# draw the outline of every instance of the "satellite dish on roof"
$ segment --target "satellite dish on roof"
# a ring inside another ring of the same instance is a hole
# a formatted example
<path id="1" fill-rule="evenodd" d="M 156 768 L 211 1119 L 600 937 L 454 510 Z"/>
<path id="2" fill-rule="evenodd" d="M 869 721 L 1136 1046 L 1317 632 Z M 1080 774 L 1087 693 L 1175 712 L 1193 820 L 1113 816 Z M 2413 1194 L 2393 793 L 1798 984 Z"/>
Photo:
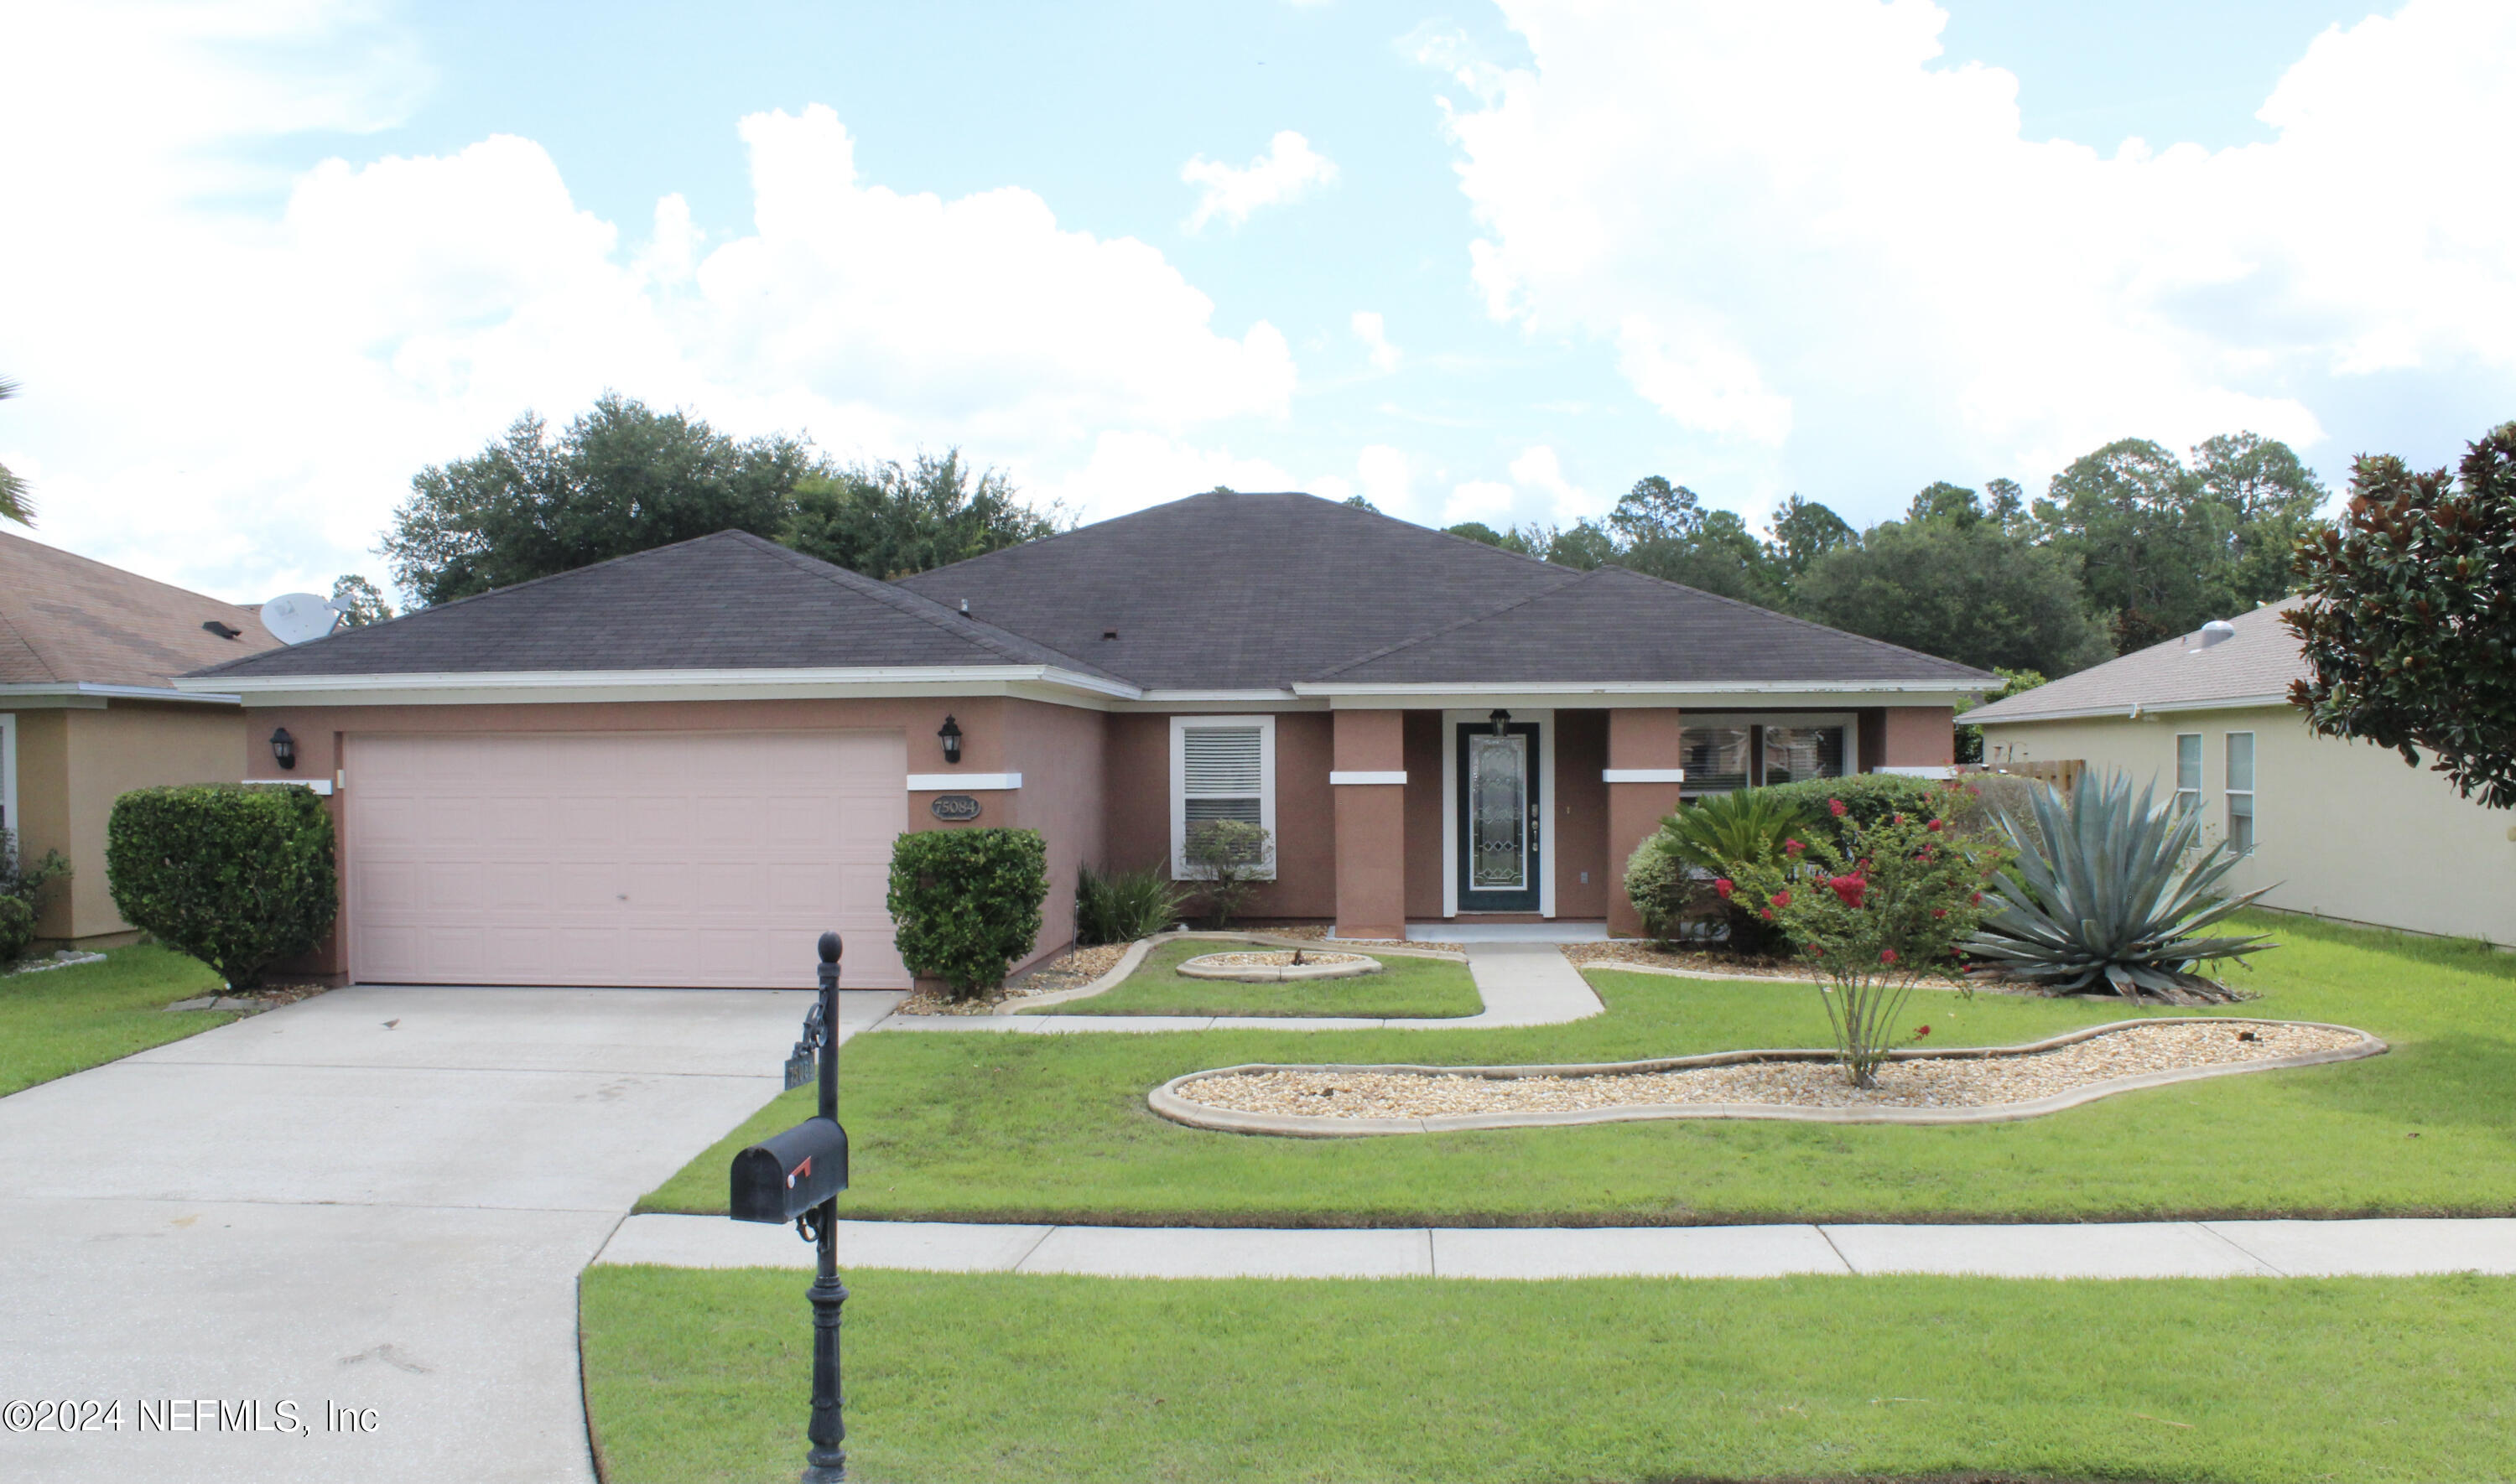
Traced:
<path id="1" fill-rule="evenodd" d="M 294 593 L 274 598 L 262 605 L 258 613 L 262 624 L 271 635 L 284 643 L 293 645 L 322 638 L 332 632 L 341 615 L 329 599 L 312 594 Z"/>

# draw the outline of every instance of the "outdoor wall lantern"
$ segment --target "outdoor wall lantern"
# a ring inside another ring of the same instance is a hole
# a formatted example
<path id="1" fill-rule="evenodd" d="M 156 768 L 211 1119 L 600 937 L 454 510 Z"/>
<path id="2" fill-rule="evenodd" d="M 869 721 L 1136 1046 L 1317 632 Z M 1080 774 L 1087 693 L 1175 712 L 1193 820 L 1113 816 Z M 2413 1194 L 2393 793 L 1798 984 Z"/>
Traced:
<path id="1" fill-rule="evenodd" d="M 1510 720 L 1510 714 L 1507 710 L 1495 709 L 1489 715 L 1493 735 L 1499 737 L 1505 735 L 1507 725 Z"/>
<path id="2" fill-rule="evenodd" d="M 948 714 L 937 735 L 941 738 L 944 760 L 948 764 L 957 764 L 961 759 L 962 741 L 962 732 L 953 717 Z"/>
<path id="3" fill-rule="evenodd" d="M 278 766 L 284 770 L 293 770 L 296 760 L 294 739 L 285 728 L 281 727 L 273 732 L 270 740 L 273 755 Z"/>

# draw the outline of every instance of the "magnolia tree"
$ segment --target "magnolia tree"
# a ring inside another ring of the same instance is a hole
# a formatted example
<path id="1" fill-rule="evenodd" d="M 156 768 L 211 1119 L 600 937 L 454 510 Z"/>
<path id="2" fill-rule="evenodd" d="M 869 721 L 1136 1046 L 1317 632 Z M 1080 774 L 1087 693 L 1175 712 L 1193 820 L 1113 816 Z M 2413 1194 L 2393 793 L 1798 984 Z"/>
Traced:
<path id="1" fill-rule="evenodd" d="M 2299 544 L 2295 567 L 2305 601 L 2285 616 L 2301 642 L 2310 677 L 2294 683 L 2289 696 L 2319 734 L 2368 740 L 2444 774 L 2466 798 L 2478 794 L 2489 807 L 2516 808 L 2516 424 L 2510 422 L 2471 444 L 2457 471 L 2416 473 L 2393 456 L 2364 456 L 2355 462 L 2349 505 L 2334 526 Z"/>
<path id="2" fill-rule="evenodd" d="M 1875 1088 L 1875 1071 L 1908 1035 L 1900 1030 L 1910 992 L 1925 979 L 1958 979 L 1962 955 L 1957 945 L 1975 930 L 1984 910 L 1983 887 L 2006 858 L 2001 846 L 1950 830 L 1940 810 L 1894 814 L 1866 826 L 1850 817 L 1841 800 L 1827 803 L 1839 828 L 1787 839 L 1779 849 L 1738 864 L 1734 876 L 1717 881 L 1714 888 L 1774 925 L 1826 976 L 1819 987 L 1847 1077 L 1856 1088 Z M 1950 808 L 1966 791 L 1952 783 L 1944 795 Z M 1911 1040 L 1929 1034 L 1924 1024 L 1911 1029 Z"/>

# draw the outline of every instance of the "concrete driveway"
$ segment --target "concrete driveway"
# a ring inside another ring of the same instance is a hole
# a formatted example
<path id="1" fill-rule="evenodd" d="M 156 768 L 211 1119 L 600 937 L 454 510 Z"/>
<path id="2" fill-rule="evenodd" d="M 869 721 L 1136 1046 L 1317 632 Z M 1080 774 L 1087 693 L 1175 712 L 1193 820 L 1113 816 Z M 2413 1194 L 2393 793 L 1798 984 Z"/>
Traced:
<path id="1" fill-rule="evenodd" d="M 773 1095 L 810 993 L 358 987 L 341 990 L 0 1099 L 0 1478 L 79 1480 L 157 1476 L 197 1480 L 590 1480 L 576 1347 L 575 1281 L 636 1199 Z M 35 1431 L 17 1401 L 120 1403 L 120 1430 Z M 880 1019 L 899 994 L 844 994 L 842 1037 Z"/>

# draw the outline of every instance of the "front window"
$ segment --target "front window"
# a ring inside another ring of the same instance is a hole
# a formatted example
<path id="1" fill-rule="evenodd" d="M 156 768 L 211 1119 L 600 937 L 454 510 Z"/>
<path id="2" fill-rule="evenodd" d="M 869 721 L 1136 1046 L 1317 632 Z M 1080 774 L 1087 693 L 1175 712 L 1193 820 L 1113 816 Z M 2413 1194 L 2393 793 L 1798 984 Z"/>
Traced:
<path id="1" fill-rule="evenodd" d="M 1770 723 L 1745 719 L 1706 718 L 1701 724 L 1685 726 L 1682 735 L 1685 797 L 1845 775 L 1856 735 L 1849 719 L 1787 720 L 1779 716 Z"/>
<path id="2" fill-rule="evenodd" d="M 2176 786 L 2175 804 L 2179 814 L 2189 814 L 2199 808 L 2202 777 L 2202 738 L 2201 734 L 2179 734 L 2176 738 Z"/>
<path id="3" fill-rule="evenodd" d="M 1275 718 L 1261 717 L 1173 717 L 1171 726 L 1171 856 L 1174 879 L 1189 880 L 1207 873 L 1187 863 L 1186 848 L 1191 828 L 1205 821 L 1236 820 L 1256 824 L 1268 832 L 1271 860 L 1261 879 L 1272 880 L 1275 822 Z"/>
<path id="4" fill-rule="evenodd" d="M 2226 777 L 2227 840 L 2238 854 L 2251 853 L 2255 846 L 2255 734 L 2248 732 L 2232 732 L 2227 735 L 2227 772 Z"/>

